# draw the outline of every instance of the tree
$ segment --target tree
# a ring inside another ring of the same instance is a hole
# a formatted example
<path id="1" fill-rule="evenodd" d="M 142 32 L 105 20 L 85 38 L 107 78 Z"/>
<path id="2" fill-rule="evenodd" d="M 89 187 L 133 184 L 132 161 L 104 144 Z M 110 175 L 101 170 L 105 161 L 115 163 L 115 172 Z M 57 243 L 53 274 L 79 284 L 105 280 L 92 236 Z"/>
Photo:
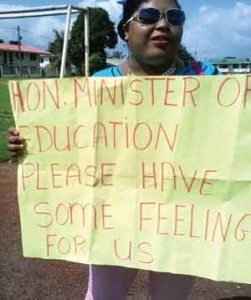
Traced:
<path id="1" fill-rule="evenodd" d="M 22 44 L 18 41 L 14 40 L 10 40 L 9 43 L 9 44 L 14 45 L 19 45 L 20 43 L 20 45 Z"/>
<path id="2" fill-rule="evenodd" d="M 96 68 L 100 69 L 104 67 L 105 48 L 114 48 L 117 43 L 117 34 L 114 28 L 114 23 L 110 21 L 107 11 L 101 8 L 89 8 L 89 31 L 90 53 L 91 60 L 90 61 L 90 70 L 97 70 Z M 69 49 L 71 60 L 77 68 L 79 73 L 83 73 L 84 65 L 85 54 L 84 41 L 84 12 L 81 12 L 78 16 L 77 20 L 74 23 L 72 28 L 71 37 L 69 44 Z M 99 53 L 93 57 L 92 56 L 94 53 Z M 95 68 L 91 64 L 95 62 Z M 101 64 L 96 64 L 98 60 Z"/>
<path id="3" fill-rule="evenodd" d="M 90 74 L 91 74 L 97 71 L 106 67 L 106 54 L 105 56 L 103 52 L 95 52 L 91 54 L 89 58 L 89 68 Z"/>
<path id="4" fill-rule="evenodd" d="M 59 32 L 55 29 L 53 29 L 54 35 L 55 33 L 55 38 L 53 42 L 50 42 L 48 46 L 48 50 L 55 55 L 53 59 L 53 65 L 56 67 L 60 67 L 61 65 L 63 48 L 64 40 L 64 33 L 63 31 Z M 69 53 L 66 62 L 66 66 L 70 66 L 70 62 Z"/>
<path id="5" fill-rule="evenodd" d="M 4 43 L 4 40 L 2 39 L 0 39 L 0 43 Z"/>
<path id="6" fill-rule="evenodd" d="M 192 54 L 190 54 L 184 45 L 181 45 L 179 50 L 178 53 L 179 57 L 182 59 L 185 64 L 186 65 L 187 65 L 192 61 L 194 60 L 194 56 L 193 58 Z"/>

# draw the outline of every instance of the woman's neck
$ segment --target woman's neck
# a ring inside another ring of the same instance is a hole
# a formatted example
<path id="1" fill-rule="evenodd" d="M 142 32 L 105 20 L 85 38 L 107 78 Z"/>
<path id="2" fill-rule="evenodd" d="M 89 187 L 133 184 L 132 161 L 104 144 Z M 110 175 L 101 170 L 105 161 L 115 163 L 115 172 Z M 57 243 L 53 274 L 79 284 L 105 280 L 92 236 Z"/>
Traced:
<path id="1" fill-rule="evenodd" d="M 175 62 L 172 63 L 163 67 L 164 66 L 155 66 L 143 64 L 141 64 L 135 60 L 131 59 L 128 59 L 128 60 L 121 64 L 120 66 L 121 72 L 122 70 L 123 75 L 130 75 L 143 76 L 147 76 L 152 75 L 152 76 L 156 75 L 156 76 L 164 74 L 166 71 L 170 70 L 170 72 L 173 72 L 175 69 Z"/>

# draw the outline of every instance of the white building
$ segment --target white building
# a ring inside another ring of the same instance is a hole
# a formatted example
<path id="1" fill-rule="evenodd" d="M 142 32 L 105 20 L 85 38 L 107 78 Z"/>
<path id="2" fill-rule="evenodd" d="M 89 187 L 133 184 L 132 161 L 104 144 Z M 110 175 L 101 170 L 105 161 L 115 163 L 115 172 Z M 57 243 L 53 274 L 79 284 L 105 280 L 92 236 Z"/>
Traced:
<path id="1" fill-rule="evenodd" d="M 47 51 L 42 50 L 31 46 L 24 45 L 20 45 L 4 43 L 0 43 L 0 71 L 1 71 L 0 75 L 8 77 L 15 76 L 19 76 L 20 74 L 30 76 L 41 76 L 41 67 L 40 69 L 41 58 L 49 60 L 49 58 L 53 57 L 53 54 Z"/>
<path id="2" fill-rule="evenodd" d="M 251 58 L 245 58 L 227 57 L 223 57 L 225 58 L 217 59 L 210 59 L 209 61 L 218 68 L 219 71 L 223 74 L 244 74 L 251 73 Z"/>

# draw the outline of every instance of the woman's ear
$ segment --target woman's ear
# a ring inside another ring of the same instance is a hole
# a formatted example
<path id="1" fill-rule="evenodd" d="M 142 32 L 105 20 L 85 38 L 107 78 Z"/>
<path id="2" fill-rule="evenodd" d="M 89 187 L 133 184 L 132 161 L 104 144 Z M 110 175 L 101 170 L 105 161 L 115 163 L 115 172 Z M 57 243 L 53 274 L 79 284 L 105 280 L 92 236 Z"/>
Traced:
<path id="1" fill-rule="evenodd" d="M 124 41 L 127 42 L 128 42 L 129 38 L 129 25 L 125 25 L 127 26 L 123 26 L 124 37 Z"/>
<path id="2" fill-rule="evenodd" d="M 125 42 L 128 42 L 129 38 L 128 37 L 128 33 L 125 33 L 125 37 L 124 38 Z"/>

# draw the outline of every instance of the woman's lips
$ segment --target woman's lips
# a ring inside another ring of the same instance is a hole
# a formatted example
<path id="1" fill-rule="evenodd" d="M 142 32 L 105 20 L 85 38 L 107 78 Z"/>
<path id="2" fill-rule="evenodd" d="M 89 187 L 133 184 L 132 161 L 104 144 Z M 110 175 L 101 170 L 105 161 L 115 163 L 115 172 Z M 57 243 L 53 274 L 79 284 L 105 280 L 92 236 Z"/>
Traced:
<path id="1" fill-rule="evenodd" d="M 167 40 L 151 40 L 151 44 L 152 43 L 156 45 L 165 45 L 169 43 L 169 41 Z"/>
<path id="2" fill-rule="evenodd" d="M 166 37 L 155 37 L 153 38 L 149 41 L 155 45 L 162 45 L 160 46 L 165 45 L 166 45 L 170 42 L 169 41 Z"/>

